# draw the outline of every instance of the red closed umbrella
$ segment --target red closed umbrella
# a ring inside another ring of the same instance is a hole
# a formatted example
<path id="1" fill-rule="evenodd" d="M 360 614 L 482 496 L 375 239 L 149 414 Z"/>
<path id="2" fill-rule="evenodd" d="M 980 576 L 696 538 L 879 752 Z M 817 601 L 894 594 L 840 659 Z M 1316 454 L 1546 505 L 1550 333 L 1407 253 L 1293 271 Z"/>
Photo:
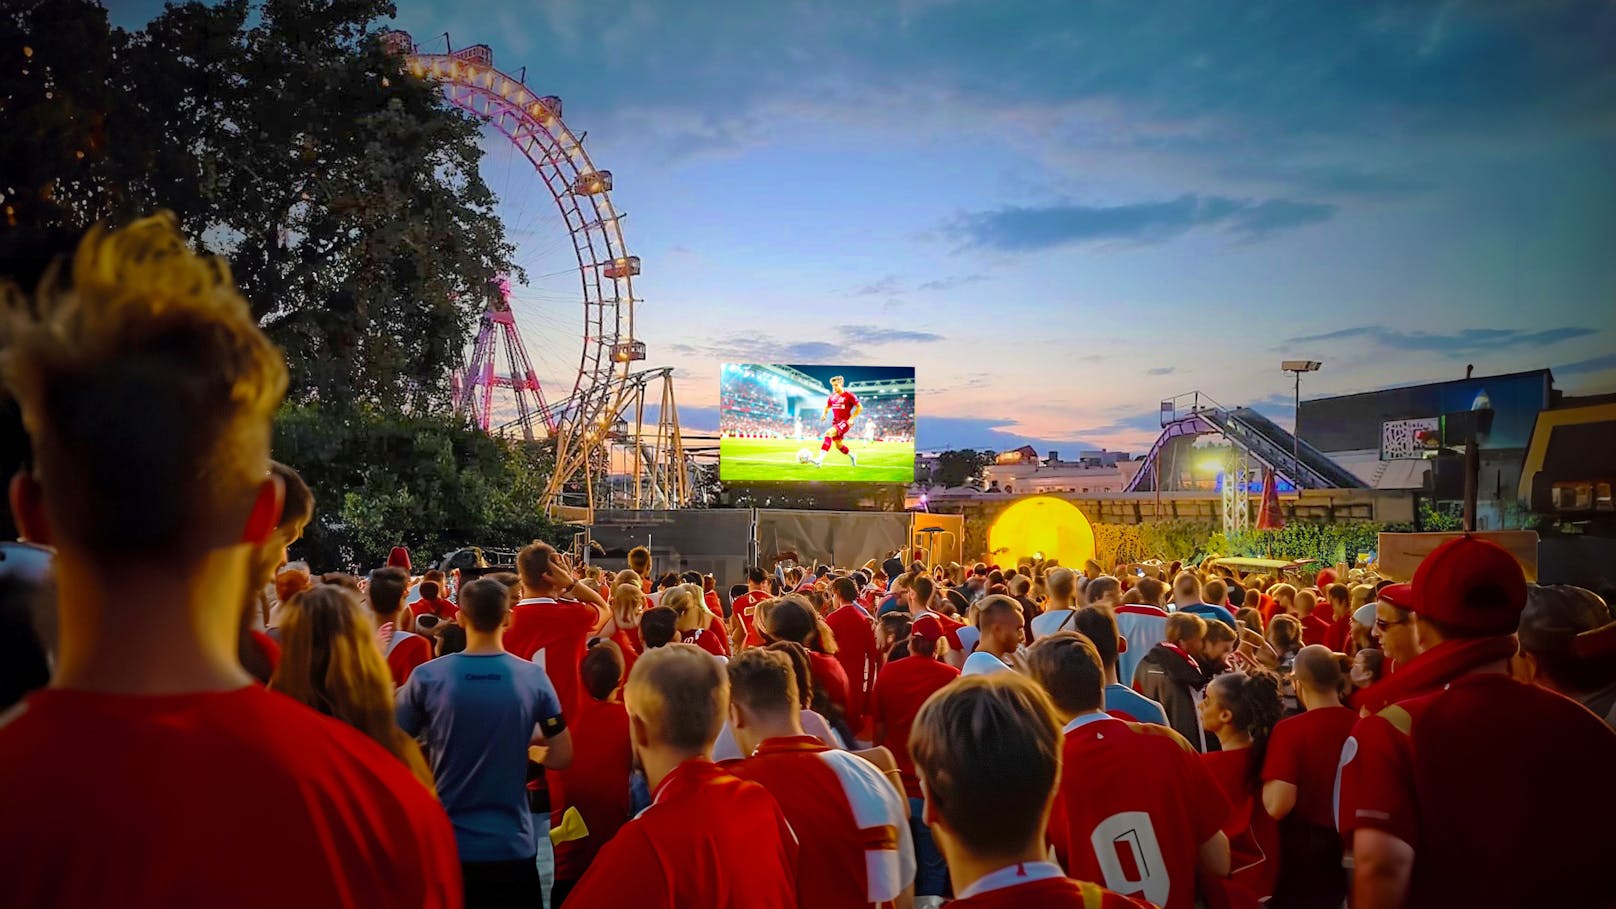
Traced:
<path id="1" fill-rule="evenodd" d="M 1278 501 L 1277 477 L 1273 468 L 1266 468 L 1264 472 L 1262 496 L 1256 526 L 1257 530 L 1278 530 L 1286 526 Z"/>

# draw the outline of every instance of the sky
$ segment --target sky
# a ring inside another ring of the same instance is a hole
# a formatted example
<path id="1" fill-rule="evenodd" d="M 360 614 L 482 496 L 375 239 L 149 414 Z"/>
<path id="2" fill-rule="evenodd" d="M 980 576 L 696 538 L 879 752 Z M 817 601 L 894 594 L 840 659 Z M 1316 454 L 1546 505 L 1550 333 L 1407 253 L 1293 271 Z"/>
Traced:
<path id="1" fill-rule="evenodd" d="M 1407 384 L 1548 367 L 1567 393 L 1616 392 L 1616 6 L 1602 0 L 1311 3 L 952 0 L 805 2 L 399 0 L 395 21 L 426 49 L 489 43 L 498 67 L 565 101 L 564 118 L 599 167 L 611 170 L 629 252 L 642 258 L 636 331 L 654 366 L 673 366 L 685 426 L 716 428 L 719 366 L 728 362 L 832 362 L 915 366 L 920 447 L 1147 448 L 1159 431 L 1159 401 L 1195 389 L 1229 406 L 1253 405 L 1289 426 L 1292 388 L 1281 359 L 1319 359 L 1325 367 L 1303 379 L 1303 398 Z M 581 339 L 553 205 L 492 136 L 484 168 L 531 281 L 517 292 L 524 336 L 546 384 L 564 384 Z M 159 8 L 152 0 L 105 0 L 117 24 L 136 28 Z"/>

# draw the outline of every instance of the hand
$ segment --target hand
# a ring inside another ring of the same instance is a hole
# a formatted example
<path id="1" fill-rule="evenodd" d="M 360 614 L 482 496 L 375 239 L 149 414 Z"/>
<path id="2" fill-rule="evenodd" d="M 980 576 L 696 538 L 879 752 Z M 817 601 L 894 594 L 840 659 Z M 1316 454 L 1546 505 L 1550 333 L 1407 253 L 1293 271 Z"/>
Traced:
<path id="1" fill-rule="evenodd" d="M 577 578 L 565 556 L 557 552 L 551 558 L 550 564 L 549 577 L 558 589 L 564 591 L 570 590 L 577 585 Z"/>

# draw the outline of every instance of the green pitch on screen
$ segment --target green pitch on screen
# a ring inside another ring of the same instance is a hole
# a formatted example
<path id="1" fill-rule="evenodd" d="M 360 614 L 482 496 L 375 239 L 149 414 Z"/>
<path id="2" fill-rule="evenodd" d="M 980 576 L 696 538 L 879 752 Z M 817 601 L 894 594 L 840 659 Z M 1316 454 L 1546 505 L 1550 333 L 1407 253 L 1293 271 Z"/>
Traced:
<path id="1" fill-rule="evenodd" d="M 847 457 L 834 448 L 826 454 L 823 467 L 798 462 L 798 450 L 806 448 L 813 457 L 819 456 L 821 440 L 726 438 L 720 440 L 720 479 L 725 482 L 870 482 L 910 484 L 914 478 L 914 446 L 912 442 L 866 442 L 850 439 L 846 442 L 858 458 L 858 466 L 853 466 Z"/>

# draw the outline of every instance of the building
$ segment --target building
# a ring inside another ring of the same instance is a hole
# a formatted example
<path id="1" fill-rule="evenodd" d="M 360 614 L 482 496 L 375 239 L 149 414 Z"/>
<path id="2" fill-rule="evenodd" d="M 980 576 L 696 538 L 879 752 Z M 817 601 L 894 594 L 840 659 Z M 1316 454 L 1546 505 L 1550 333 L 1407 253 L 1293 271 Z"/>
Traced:
<path id="1" fill-rule="evenodd" d="M 1016 494 L 1078 493 L 1085 492 L 1120 492 L 1126 487 L 1142 463 L 1129 458 L 1128 454 L 1103 450 L 1081 452 L 1076 460 L 1062 460 L 1058 451 L 1050 451 L 1044 459 L 1030 445 L 1000 453 L 995 463 L 984 470 L 984 481 L 987 491 Z"/>

